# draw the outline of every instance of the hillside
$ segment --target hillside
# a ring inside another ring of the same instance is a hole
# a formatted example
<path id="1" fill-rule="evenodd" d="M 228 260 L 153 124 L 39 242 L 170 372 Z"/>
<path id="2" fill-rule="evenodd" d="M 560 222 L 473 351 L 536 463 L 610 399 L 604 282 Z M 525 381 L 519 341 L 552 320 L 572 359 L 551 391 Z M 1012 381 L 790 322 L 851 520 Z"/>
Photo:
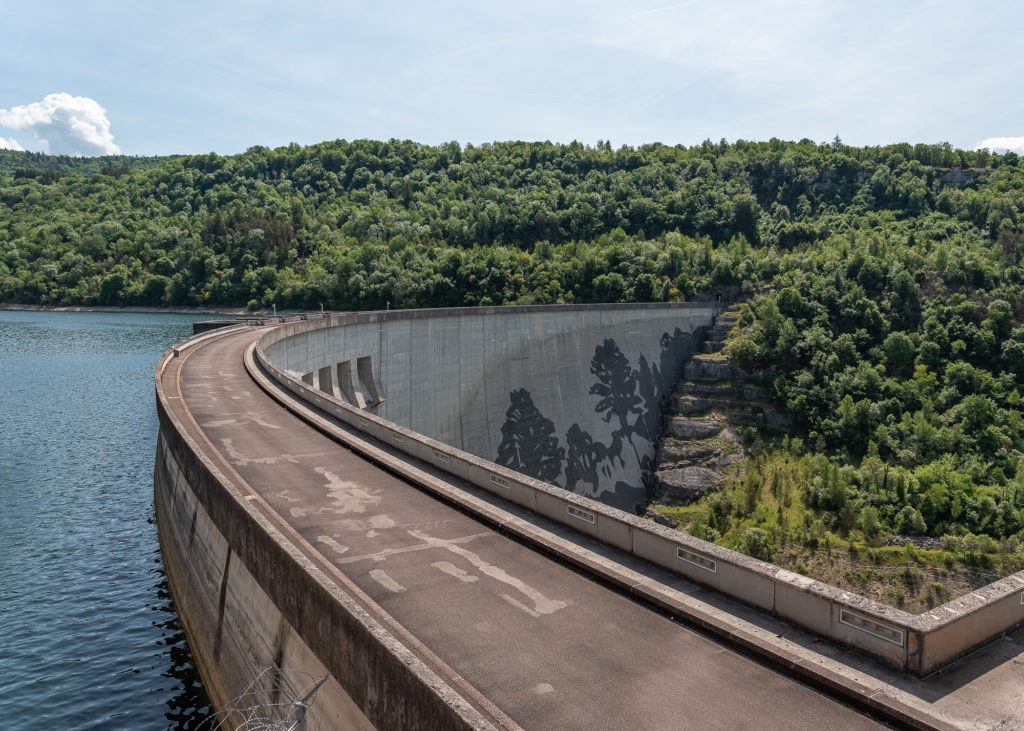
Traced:
<path id="1" fill-rule="evenodd" d="M 639 148 L 514 142 L 470 146 L 361 141 L 251 150 L 231 158 L 212 155 L 103 162 L 4 152 L 0 169 L 0 301 L 47 304 L 209 304 L 348 309 L 517 303 L 671 300 L 735 288 L 748 296 L 725 353 L 740 368 L 773 374 L 759 385 L 792 420 L 792 436 L 783 442 L 766 428 L 749 427 L 744 484 L 727 488 L 701 519 L 709 534 L 755 554 L 765 545 L 817 545 L 827 537 L 876 544 L 891 535 L 949 537 L 944 545 L 968 552 L 1024 557 L 1024 426 L 1020 405 L 1024 374 L 1024 166 L 1016 155 L 955 150 L 946 145 L 849 146 L 833 143 L 745 142 Z"/>
<path id="2" fill-rule="evenodd" d="M 160 165 L 174 157 L 145 157 L 118 155 L 93 157 L 79 157 L 0 149 L 0 178 L 9 177 L 31 177 L 46 182 L 52 182 L 65 175 L 103 174 L 117 176 L 133 171 L 148 169 Z"/>
<path id="3" fill-rule="evenodd" d="M 771 282 L 799 256 L 821 249 L 856 252 L 853 273 L 871 297 L 885 287 L 890 254 L 917 253 L 904 267 L 922 275 L 924 263 L 942 266 L 942 281 L 954 290 L 1002 288 L 1004 264 L 1016 269 L 1024 241 L 1017 229 L 1024 186 L 1017 156 L 956 151 L 943 146 L 867 148 L 782 142 L 721 144 L 687 148 L 652 145 L 637 149 L 532 143 L 428 147 L 408 142 L 356 141 L 277 149 L 254 148 L 241 155 L 119 160 L 60 158 L 4 151 L 2 157 L 22 156 L 0 183 L 0 301 L 54 304 L 233 304 L 357 308 L 395 306 L 677 298 L 717 285 Z M 941 181 L 952 164 L 989 167 L 993 171 L 955 186 Z M 139 169 L 106 176 L 96 170 L 133 160 Z M 32 178 L 30 170 L 66 173 L 60 179 Z M 93 166 L 77 174 L 69 166 Z"/>

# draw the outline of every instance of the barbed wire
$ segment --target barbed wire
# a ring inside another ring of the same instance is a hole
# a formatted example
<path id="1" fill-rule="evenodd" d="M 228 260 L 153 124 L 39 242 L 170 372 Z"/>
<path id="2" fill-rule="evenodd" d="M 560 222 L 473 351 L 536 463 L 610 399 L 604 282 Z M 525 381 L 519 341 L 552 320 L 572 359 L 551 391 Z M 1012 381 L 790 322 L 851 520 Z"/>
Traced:
<path id="1" fill-rule="evenodd" d="M 330 675 L 318 677 L 304 671 L 273 666 L 265 667 L 228 706 L 214 714 L 199 728 L 203 731 L 306 731 L 306 717 L 314 696 Z"/>

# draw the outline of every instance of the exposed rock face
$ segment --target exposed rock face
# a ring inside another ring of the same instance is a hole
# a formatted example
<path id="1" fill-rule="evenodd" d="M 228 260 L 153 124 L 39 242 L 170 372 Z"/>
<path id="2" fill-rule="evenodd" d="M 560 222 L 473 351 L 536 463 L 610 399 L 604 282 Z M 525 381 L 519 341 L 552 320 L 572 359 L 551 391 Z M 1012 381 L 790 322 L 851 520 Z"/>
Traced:
<path id="1" fill-rule="evenodd" d="M 672 439 L 663 440 L 658 457 L 659 465 L 702 465 L 716 470 L 720 470 L 742 459 L 743 453 L 731 431 L 724 430 L 711 438 L 690 440 Z"/>
<path id="2" fill-rule="evenodd" d="M 722 354 L 699 354 L 693 356 L 689 363 L 685 366 L 684 377 L 691 380 L 718 381 L 730 381 L 741 382 L 747 379 L 747 374 L 741 369 L 731 365 Z"/>
<path id="3" fill-rule="evenodd" d="M 663 502 L 671 502 L 690 499 L 698 497 L 708 490 L 719 487 L 724 478 L 721 474 L 709 468 L 696 466 L 684 466 L 658 470 L 657 475 L 660 497 Z"/>
<path id="4" fill-rule="evenodd" d="M 722 430 L 723 426 L 721 422 L 711 418 L 702 419 L 679 416 L 670 416 L 667 426 L 669 435 L 683 440 L 702 439 L 718 435 Z"/>
<path id="5" fill-rule="evenodd" d="M 656 523 L 671 528 L 678 528 L 678 522 L 666 515 L 653 508 L 648 506 L 643 516 L 648 519 L 652 520 Z"/>
<path id="6" fill-rule="evenodd" d="M 748 399 L 768 399 L 768 390 L 763 387 L 748 383 L 741 383 L 729 382 L 725 383 L 690 381 L 685 380 L 680 383 L 686 385 L 686 389 L 679 389 L 674 393 L 673 398 L 680 399 L 696 394 L 713 398 L 731 398 L 738 395 Z"/>
<path id="7" fill-rule="evenodd" d="M 770 405 L 768 388 L 748 381 L 755 376 L 729 363 L 723 351 L 739 317 L 739 305 L 732 305 L 719 315 L 703 346 L 703 353 L 694 356 L 684 369 L 684 376 L 672 394 L 651 483 L 655 502 L 671 504 L 690 500 L 710 490 L 720 489 L 725 481 L 728 468 L 741 460 L 745 455 L 734 427 L 763 424 L 784 430 L 790 423 L 788 416 Z"/>

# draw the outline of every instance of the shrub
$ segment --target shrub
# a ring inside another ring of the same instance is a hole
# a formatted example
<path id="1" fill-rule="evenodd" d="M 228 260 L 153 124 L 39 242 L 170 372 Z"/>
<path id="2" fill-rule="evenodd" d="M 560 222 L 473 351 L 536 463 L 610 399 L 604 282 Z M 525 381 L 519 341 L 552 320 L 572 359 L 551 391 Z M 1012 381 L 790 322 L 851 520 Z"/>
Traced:
<path id="1" fill-rule="evenodd" d="M 771 563 L 773 553 L 770 539 L 767 533 L 762 529 L 750 527 L 746 529 L 743 534 L 744 552 L 752 557 Z"/>

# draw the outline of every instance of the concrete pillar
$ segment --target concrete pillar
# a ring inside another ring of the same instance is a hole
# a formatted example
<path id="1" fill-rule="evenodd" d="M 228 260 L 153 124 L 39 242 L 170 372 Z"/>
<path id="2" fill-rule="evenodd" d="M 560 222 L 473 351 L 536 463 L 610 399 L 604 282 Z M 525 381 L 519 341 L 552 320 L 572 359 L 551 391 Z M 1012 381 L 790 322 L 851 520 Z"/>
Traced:
<path id="1" fill-rule="evenodd" d="M 370 397 L 369 405 L 374 405 L 378 404 L 383 400 L 380 395 L 379 390 L 373 375 L 371 356 L 357 358 L 357 368 L 359 380 L 362 383 Z"/>
<path id="2" fill-rule="evenodd" d="M 329 365 L 318 370 L 318 389 L 329 395 L 334 396 L 335 393 L 332 381 L 332 369 Z"/>
<path id="3" fill-rule="evenodd" d="M 351 404 L 363 410 L 366 405 L 362 393 L 356 390 L 354 384 L 352 374 L 351 361 L 347 360 L 337 363 L 336 367 L 338 386 L 343 398 Z"/>

